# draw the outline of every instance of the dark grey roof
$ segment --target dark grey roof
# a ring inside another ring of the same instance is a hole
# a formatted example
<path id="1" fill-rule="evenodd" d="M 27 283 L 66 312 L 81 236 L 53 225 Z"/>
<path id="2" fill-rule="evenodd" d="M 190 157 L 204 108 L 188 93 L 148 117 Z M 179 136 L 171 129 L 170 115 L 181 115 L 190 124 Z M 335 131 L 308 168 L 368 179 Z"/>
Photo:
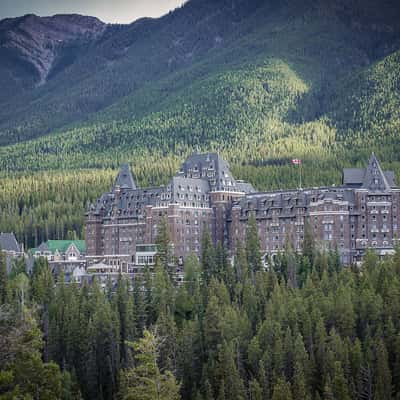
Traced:
<path id="1" fill-rule="evenodd" d="M 203 203 L 207 201 L 206 198 L 210 190 L 210 185 L 208 179 L 198 178 L 187 178 L 183 176 L 177 176 L 172 178 L 169 186 L 171 193 L 171 200 L 176 203 L 199 202 Z"/>
<path id="2" fill-rule="evenodd" d="M 363 183 L 363 187 L 375 191 L 386 191 L 390 190 L 390 186 L 387 180 L 385 175 L 382 170 L 379 163 L 374 154 L 372 154 L 367 168 L 365 172 Z"/>
<path id="3" fill-rule="evenodd" d="M 21 250 L 20 246 L 17 241 L 15 236 L 14 233 L 0 233 L 0 249 L 6 251 L 20 252 Z"/>
<path id="4" fill-rule="evenodd" d="M 282 192 L 276 192 L 250 193 L 236 202 L 235 205 L 240 206 L 243 212 L 250 209 L 255 210 L 266 210 L 279 208 L 281 209 L 297 207 L 304 207 L 309 205 L 312 201 L 329 200 L 346 201 L 350 203 L 354 203 L 354 190 L 341 187 L 326 187 L 326 188 L 295 190 L 290 190 Z"/>
<path id="5" fill-rule="evenodd" d="M 203 178 L 208 180 L 212 191 L 239 191 L 235 180 L 231 173 L 228 163 L 220 157 L 219 153 L 210 153 L 200 154 L 194 153 L 185 160 L 178 175 L 179 175 L 189 178 Z"/>
<path id="6" fill-rule="evenodd" d="M 136 189 L 136 185 L 132 175 L 128 164 L 123 164 L 125 165 L 122 165 L 120 170 L 117 176 L 116 180 L 114 184 L 113 191 L 117 186 L 123 189 Z"/>
<path id="7" fill-rule="evenodd" d="M 123 216 L 138 216 L 142 214 L 146 206 L 149 205 L 155 206 L 159 205 L 162 200 L 162 196 L 165 192 L 165 187 L 157 187 L 153 188 L 137 189 L 131 190 L 127 189 L 121 192 L 119 196 L 112 198 L 110 206 L 108 210 L 109 215 L 114 207 L 115 207 L 116 212 Z"/>
<path id="8" fill-rule="evenodd" d="M 239 191 L 246 193 L 246 194 L 251 193 L 255 193 L 256 191 L 252 184 L 247 182 L 237 181 L 236 180 L 237 189 L 238 187 Z"/>
<path id="9" fill-rule="evenodd" d="M 390 186 L 390 187 L 394 188 L 397 187 L 395 180 L 395 175 L 393 171 L 384 171 L 385 176 Z"/>
<path id="10" fill-rule="evenodd" d="M 374 191 L 385 191 L 390 189 L 396 187 L 394 171 L 382 171 L 379 161 L 376 158 L 374 154 L 372 154 L 368 164 L 367 168 L 349 168 L 343 169 L 343 184 L 352 187 L 362 187 Z"/>
<path id="11" fill-rule="evenodd" d="M 346 185 L 361 185 L 363 181 L 365 173 L 365 169 L 357 168 L 346 168 L 344 169 L 343 170 L 343 184 Z"/>

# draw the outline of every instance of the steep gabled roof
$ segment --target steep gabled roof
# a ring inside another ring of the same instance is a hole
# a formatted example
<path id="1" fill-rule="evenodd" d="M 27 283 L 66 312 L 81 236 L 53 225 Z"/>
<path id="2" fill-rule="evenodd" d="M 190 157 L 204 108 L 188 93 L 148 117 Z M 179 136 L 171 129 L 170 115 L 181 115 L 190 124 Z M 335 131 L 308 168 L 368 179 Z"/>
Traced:
<path id="1" fill-rule="evenodd" d="M 381 168 L 379 163 L 374 154 L 372 154 L 365 172 L 363 183 L 362 187 L 374 191 L 390 191 L 391 187 L 387 180 L 387 179 Z"/>
<path id="2" fill-rule="evenodd" d="M 362 188 L 374 191 L 386 191 L 396 187 L 394 171 L 383 171 L 377 158 L 372 154 L 368 164 L 367 168 L 347 168 L 343 169 L 343 184 L 349 187 Z"/>
<path id="3" fill-rule="evenodd" d="M 113 192 L 117 186 L 122 189 L 136 189 L 136 185 L 131 172 L 128 164 L 123 164 L 121 167 L 116 179 L 113 188 Z"/>
<path id="4" fill-rule="evenodd" d="M 22 250 L 21 249 L 18 243 L 14 234 L 15 233 L 0 233 L 0 249 L 6 251 L 20 252 Z"/>
<path id="5" fill-rule="evenodd" d="M 212 191 L 239 191 L 236 182 L 230 170 L 229 164 L 217 153 L 206 153 L 202 154 L 194 153 L 186 159 L 182 165 L 179 175 L 189 178 L 203 178 L 208 180 Z"/>

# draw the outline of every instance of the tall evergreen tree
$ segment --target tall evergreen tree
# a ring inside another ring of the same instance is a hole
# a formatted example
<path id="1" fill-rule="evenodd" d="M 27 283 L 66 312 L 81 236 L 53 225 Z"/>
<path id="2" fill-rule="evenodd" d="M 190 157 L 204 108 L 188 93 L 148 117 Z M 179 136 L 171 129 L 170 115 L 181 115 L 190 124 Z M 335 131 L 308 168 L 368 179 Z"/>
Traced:
<path id="1" fill-rule="evenodd" d="M 255 215 L 252 214 L 249 218 L 246 233 L 246 249 L 247 261 L 249 268 L 253 284 L 255 284 L 255 276 L 256 272 L 261 271 L 263 268 L 261 256 L 260 243 L 257 224 L 256 220 Z"/>
<path id="2" fill-rule="evenodd" d="M 334 367 L 334 373 L 332 381 L 332 389 L 334 396 L 335 399 L 340 400 L 351 400 L 348 387 L 348 383 L 346 381 L 341 363 L 338 361 L 336 361 Z"/>
<path id="3" fill-rule="evenodd" d="M 272 400 L 291 400 L 293 399 L 290 385 L 291 384 L 282 378 L 279 378 L 274 386 Z"/>
<path id="4" fill-rule="evenodd" d="M 202 240 L 202 254 L 201 258 L 202 276 L 203 281 L 207 286 L 213 276 L 215 276 L 216 272 L 215 250 L 212 242 L 210 233 L 206 228 L 203 233 Z"/>
<path id="5" fill-rule="evenodd" d="M 158 341 L 156 336 L 145 329 L 144 337 L 133 344 L 135 352 L 136 366 L 132 369 L 126 370 L 122 373 L 120 395 L 121 400 L 180 400 L 179 388 L 180 388 L 171 372 L 167 371 L 161 373 L 157 365 L 158 351 Z"/>
<path id="6" fill-rule="evenodd" d="M 8 299 L 8 277 L 6 261 L 6 256 L 4 252 L 3 252 L 0 247 L 0 305 L 6 303 Z"/>
<path id="7" fill-rule="evenodd" d="M 375 389 L 374 400 L 390 400 L 392 397 L 392 378 L 389 366 L 387 350 L 385 344 L 382 339 L 379 339 L 376 348 L 376 357 L 375 380 Z"/>
<path id="8" fill-rule="evenodd" d="M 175 271 L 174 269 L 175 265 L 173 258 L 168 221 L 165 215 L 161 220 L 158 227 L 158 231 L 156 239 L 157 251 L 157 255 L 156 257 L 159 261 L 161 266 L 167 271 L 169 275 L 171 280 L 173 280 Z"/>
<path id="9" fill-rule="evenodd" d="M 304 226 L 304 236 L 302 246 L 302 255 L 306 258 L 308 259 L 310 265 L 314 265 L 315 249 L 315 244 L 314 235 L 312 229 L 312 228 L 308 222 Z"/>

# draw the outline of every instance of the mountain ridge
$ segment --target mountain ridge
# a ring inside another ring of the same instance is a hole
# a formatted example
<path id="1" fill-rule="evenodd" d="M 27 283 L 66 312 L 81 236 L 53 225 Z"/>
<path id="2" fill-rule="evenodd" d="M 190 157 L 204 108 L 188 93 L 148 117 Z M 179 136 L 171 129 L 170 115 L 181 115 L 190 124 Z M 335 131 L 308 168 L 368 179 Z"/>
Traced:
<path id="1" fill-rule="evenodd" d="M 74 140 L 73 149 L 84 151 L 91 136 L 96 138 L 96 147 L 101 154 L 125 144 L 124 152 L 135 154 L 135 146 L 148 147 L 145 142 L 157 144 L 154 150 L 168 153 L 172 147 L 186 149 L 204 140 L 203 147 L 223 147 L 228 151 L 239 140 L 255 142 L 251 145 L 260 146 L 257 123 L 271 130 L 277 122 L 280 127 L 276 133 L 271 132 L 271 145 L 286 140 L 307 124 L 332 126 L 340 130 L 334 134 L 339 145 L 347 133 L 349 122 L 338 121 L 339 115 L 332 107 L 339 107 L 334 101 L 354 75 L 373 66 L 400 48 L 400 30 L 396 23 L 400 12 L 394 1 L 387 0 L 379 5 L 372 1 L 365 2 L 332 0 L 299 2 L 220 0 L 216 2 L 192 0 L 183 6 L 159 19 L 142 19 L 127 25 L 102 25 L 88 41 L 77 42 L 69 63 L 62 56 L 45 83 L 3 103 L 0 113 L 0 145 L 12 146 L 1 151 L 17 154 L 25 146 L 38 148 L 42 154 L 62 154 L 69 143 Z M 152 119 L 180 121 L 173 132 L 151 123 Z M 64 161 L 45 162 L 41 156 L 36 168 L 65 168 Z M 89 162 L 92 153 L 85 163 L 70 161 L 71 168 L 91 167 L 100 164 Z M 110 156 L 105 156 L 104 166 L 116 165 Z M 120 140 L 125 131 L 131 131 L 129 141 Z M 253 124 L 239 122 L 241 118 L 252 118 Z M 164 135 L 168 135 L 175 144 L 165 144 Z M 294 87 L 299 84 L 308 89 L 300 93 Z M 186 114 L 191 119 L 190 126 L 181 119 Z M 0 164 L 6 165 L 9 158 L 0 156 Z M 144 124 L 147 140 L 138 129 Z M 282 85 L 274 82 L 280 79 L 287 79 Z M 57 143 L 60 132 L 64 144 Z M 363 128 L 363 122 L 351 129 Z M 257 99 L 254 104 L 250 102 L 252 95 Z M 292 134 L 282 133 L 291 128 Z M 237 106 L 235 113 L 228 111 Z M 246 131 L 250 139 L 243 137 Z"/>

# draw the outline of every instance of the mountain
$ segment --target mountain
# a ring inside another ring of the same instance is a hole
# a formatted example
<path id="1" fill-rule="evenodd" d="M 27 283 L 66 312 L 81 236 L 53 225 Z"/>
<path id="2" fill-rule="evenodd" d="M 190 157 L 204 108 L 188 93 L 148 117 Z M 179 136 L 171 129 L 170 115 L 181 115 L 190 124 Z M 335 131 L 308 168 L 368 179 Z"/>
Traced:
<path id="1" fill-rule="evenodd" d="M 84 49 L 86 45 L 102 35 L 107 26 L 96 18 L 77 15 L 58 15 L 43 18 L 30 14 L 19 18 L 8 18 L 0 21 L 0 82 L 3 89 L 0 94 L 0 101 L 9 101 L 11 97 L 18 95 L 21 90 L 32 90 L 46 83 L 51 74 L 55 75 L 60 68 L 72 63 Z"/>
<path id="2" fill-rule="evenodd" d="M 9 82 L 3 92 L 0 115 L 0 143 L 4 145 L 23 141 L 58 131 L 67 131 L 70 125 L 79 126 L 91 124 L 95 121 L 134 120 L 156 111 L 174 108 L 173 101 L 194 92 L 192 86 L 207 79 L 262 65 L 271 61 L 285 64 L 312 90 L 307 90 L 307 97 L 322 102 L 335 82 L 374 63 L 399 48 L 399 27 L 397 23 L 400 12 L 395 2 L 355 1 L 333 0 L 277 2 L 272 0 L 268 1 L 220 0 L 216 1 L 192 0 L 183 7 L 159 19 L 144 19 L 127 26 L 106 26 L 96 19 L 72 15 L 41 18 L 30 15 L 21 18 L 4 20 L 0 23 L 2 79 Z M 303 107 L 299 109 L 300 118 L 312 118 L 325 113 L 320 104 L 312 104 L 312 110 L 305 116 Z"/>
<path id="3" fill-rule="evenodd" d="M 30 16 L 0 21 L 0 85 L 5 88 L 0 95 L 0 169 L 10 185 L 16 185 L 15 176 L 38 174 L 38 180 L 51 180 L 57 198 L 57 183 L 63 191 L 62 181 L 74 182 L 70 200 L 76 204 L 76 190 L 94 180 L 92 170 L 117 167 L 124 162 L 130 163 L 140 185 L 165 183 L 184 157 L 195 149 L 219 151 L 229 161 L 236 177 L 251 181 L 258 189 L 297 186 L 298 173 L 288 162 L 292 157 L 303 158 L 304 185 L 339 184 L 342 167 L 364 165 L 373 149 L 386 167 L 399 173 L 400 83 L 400 8 L 395 0 L 290 0 L 190 0 L 183 6 L 159 19 L 144 18 L 129 25 L 107 25 L 93 18 L 73 15 L 44 18 Z M 75 218 L 83 214 L 86 197 L 72 208 Z M 30 189 L 27 184 L 28 193 L 10 192 L 9 196 L 29 198 Z M 21 205 L 15 202 L 15 214 L 21 214 Z M 114 173 L 108 170 L 106 182 Z M 97 183 L 98 191 L 105 189 Z"/>

